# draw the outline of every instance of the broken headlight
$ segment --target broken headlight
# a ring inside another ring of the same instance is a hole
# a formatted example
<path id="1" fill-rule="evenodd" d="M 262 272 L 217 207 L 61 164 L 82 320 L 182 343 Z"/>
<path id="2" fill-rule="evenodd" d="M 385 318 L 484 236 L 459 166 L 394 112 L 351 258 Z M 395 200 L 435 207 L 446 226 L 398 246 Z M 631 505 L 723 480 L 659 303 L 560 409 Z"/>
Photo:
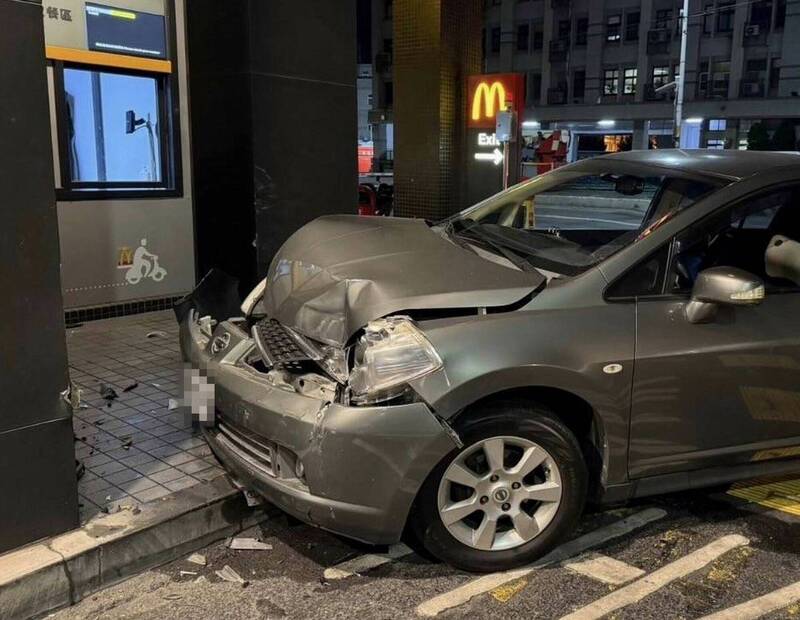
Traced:
<path id="1" fill-rule="evenodd" d="M 428 340 L 408 317 L 392 317 L 369 323 L 355 349 L 354 364 L 349 381 L 352 401 L 359 404 L 366 404 L 388 400 L 404 392 L 409 382 L 420 378 L 441 368 L 443 364 L 441 358 Z"/>
<path id="2" fill-rule="evenodd" d="M 241 305 L 241 309 L 243 316 L 248 317 L 252 314 L 263 314 L 263 312 L 255 312 L 263 299 L 266 289 L 267 283 L 267 279 L 265 278 L 259 282 L 247 296 Z"/>

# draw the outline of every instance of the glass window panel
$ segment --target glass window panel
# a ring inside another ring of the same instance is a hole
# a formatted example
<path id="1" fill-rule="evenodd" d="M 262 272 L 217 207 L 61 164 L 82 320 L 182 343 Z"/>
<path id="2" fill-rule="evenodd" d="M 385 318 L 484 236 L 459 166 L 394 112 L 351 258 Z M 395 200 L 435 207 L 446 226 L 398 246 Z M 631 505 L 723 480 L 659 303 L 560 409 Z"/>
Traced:
<path id="1" fill-rule="evenodd" d="M 114 182 L 162 182 L 160 142 L 161 123 L 159 117 L 157 79 L 153 77 L 112 73 L 80 69 L 66 68 L 64 72 L 64 84 L 68 114 L 68 152 L 72 181 L 93 183 Z"/>

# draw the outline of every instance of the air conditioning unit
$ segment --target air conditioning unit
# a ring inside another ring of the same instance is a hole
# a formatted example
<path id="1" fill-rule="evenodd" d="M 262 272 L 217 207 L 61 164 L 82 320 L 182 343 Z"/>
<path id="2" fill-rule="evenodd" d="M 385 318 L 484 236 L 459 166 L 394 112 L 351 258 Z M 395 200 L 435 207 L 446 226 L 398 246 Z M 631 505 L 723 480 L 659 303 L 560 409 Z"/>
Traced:
<path id="1" fill-rule="evenodd" d="M 745 37 L 758 37 L 760 34 L 760 24 L 752 24 L 746 26 L 744 32 Z"/>

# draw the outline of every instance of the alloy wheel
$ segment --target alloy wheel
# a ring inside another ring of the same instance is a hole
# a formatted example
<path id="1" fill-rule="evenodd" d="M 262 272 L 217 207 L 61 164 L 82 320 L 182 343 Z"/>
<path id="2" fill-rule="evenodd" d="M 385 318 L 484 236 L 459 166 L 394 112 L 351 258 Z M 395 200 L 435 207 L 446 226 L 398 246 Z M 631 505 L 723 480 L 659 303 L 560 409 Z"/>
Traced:
<path id="1" fill-rule="evenodd" d="M 562 485 L 559 468 L 550 454 L 535 442 L 520 437 L 498 436 L 479 441 L 460 453 L 447 468 L 439 484 L 438 497 L 439 516 L 450 534 L 464 544 L 476 549 L 491 551 L 512 549 L 533 540 L 552 521 L 561 503 Z"/>

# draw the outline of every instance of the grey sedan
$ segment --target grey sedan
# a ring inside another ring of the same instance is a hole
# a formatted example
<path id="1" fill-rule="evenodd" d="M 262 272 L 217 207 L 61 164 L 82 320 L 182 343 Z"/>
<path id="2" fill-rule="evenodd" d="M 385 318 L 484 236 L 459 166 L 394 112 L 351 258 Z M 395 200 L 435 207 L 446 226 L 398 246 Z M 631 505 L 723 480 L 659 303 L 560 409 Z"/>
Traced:
<path id="1" fill-rule="evenodd" d="M 628 153 L 582 161 L 516 186 L 433 226 L 423 220 L 342 216 L 320 218 L 293 234 L 275 257 L 265 278 L 240 305 L 232 282 L 213 272 L 177 307 L 183 353 L 197 370 L 192 384 L 214 394 L 214 402 L 195 407 L 210 446 L 233 478 L 299 519 L 368 543 L 389 544 L 403 539 L 418 550 L 467 570 L 494 572 L 532 562 L 571 533 L 586 502 L 609 502 L 800 469 L 800 154 L 662 150 Z"/>

